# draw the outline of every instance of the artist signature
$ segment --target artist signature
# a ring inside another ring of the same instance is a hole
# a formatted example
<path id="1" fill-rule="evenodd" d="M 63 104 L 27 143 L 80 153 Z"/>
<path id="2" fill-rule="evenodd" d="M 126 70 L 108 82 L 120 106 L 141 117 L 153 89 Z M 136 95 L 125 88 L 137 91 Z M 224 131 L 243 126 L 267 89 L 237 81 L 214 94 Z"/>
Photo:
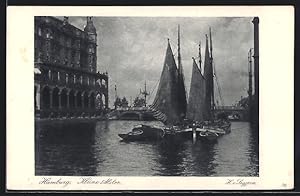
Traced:
<path id="1" fill-rule="evenodd" d="M 240 185 L 241 187 L 245 187 L 249 185 L 256 185 L 256 182 L 252 181 L 247 181 L 244 179 L 227 179 L 225 183 L 225 184 L 230 185 Z"/>

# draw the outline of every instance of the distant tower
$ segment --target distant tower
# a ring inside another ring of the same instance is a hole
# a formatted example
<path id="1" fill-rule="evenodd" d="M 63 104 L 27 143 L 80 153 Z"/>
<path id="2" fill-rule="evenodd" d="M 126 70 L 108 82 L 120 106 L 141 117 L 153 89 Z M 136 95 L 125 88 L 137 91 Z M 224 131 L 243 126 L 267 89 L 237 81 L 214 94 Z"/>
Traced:
<path id="1" fill-rule="evenodd" d="M 249 102 L 248 106 L 249 104 L 250 113 L 251 115 L 252 99 L 252 90 L 253 92 L 252 87 L 252 49 L 254 48 L 251 48 L 248 53 L 248 73 L 249 71 L 248 75 L 249 79 L 248 86 L 249 84 L 248 89 L 248 94 Z"/>
<path id="2" fill-rule="evenodd" d="M 87 17 L 87 23 L 84 29 L 84 30 L 88 35 L 87 55 L 87 69 L 92 72 L 96 73 L 97 69 L 97 64 L 96 66 L 97 58 L 97 35 L 95 26 L 93 24 L 92 17 Z"/>
<path id="3" fill-rule="evenodd" d="M 143 91 L 140 93 L 144 95 L 145 103 L 144 102 L 146 108 L 147 105 L 147 101 L 146 103 L 147 97 L 149 94 L 147 91 L 146 84 L 146 80 L 144 86 L 144 91 Z"/>

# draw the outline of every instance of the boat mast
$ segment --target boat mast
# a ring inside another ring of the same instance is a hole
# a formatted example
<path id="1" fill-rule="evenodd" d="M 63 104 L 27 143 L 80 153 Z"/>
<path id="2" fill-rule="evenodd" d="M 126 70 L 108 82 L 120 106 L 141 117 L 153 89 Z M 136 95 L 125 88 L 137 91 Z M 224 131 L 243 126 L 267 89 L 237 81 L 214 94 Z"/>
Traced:
<path id="1" fill-rule="evenodd" d="M 179 109 L 181 118 L 184 118 L 186 115 L 186 109 L 187 105 L 186 96 L 187 98 L 185 89 L 183 68 L 181 60 L 180 45 L 180 25 L 178 25 L 178 78 L 179 92 L 178 96 L 179 104 Z"/>
<path id="2" fill-rule="evenodd" d="M 117 93 L 117 85 L 115 83 L 115 110 L 117 107 L 116 102 L 117 100 L 117 96 L 118 98 Z"/>
<path id="3" fill-rule="evenodd" d="M 115 100 L 118 96 L 117 95 L 117 86 L 115 84 Z"/>
<path id="4" fill-rule="evenodd" d="M 199 43 L 199 68 L 201 73 L 201 68 L 202 70 L 201 66 L 202 62 L 201 51 L 201 40 Z"/>
<path id="5" fill-rule="evenodd" d="M 212 82 L 211 80 L 212 84 L 212 93 L 211 91 L 212 101 L 211 99 L 212 103 L 212 111 L 214 111 L 215 107 L 214 92 L 214 83 L 213 76 L 214 78 L 213 66 L 213 62 L 212 47 L 212 40 L 211 31 L 211 27 L 209 27 L 210 43 L 210 62 L 212 70 Z"/>
<path id="6" fill-rule="evenodd" d="M 146 80 L 144 86 L 144 90 L 145 91 L 141 92 L 144 96 L 145 102 L 145 108 L 147 105 L 146 101 L 147 95 L 149 95 L 148 91 L 147 93 L 146 84 Z"/>
<path id="7" fill-rule="evenodd" d="M 183 71 L 181 69 L 181 61 L 180 46 L 180 25 L 178 25 L 178 65 L 179 71 Z"/>

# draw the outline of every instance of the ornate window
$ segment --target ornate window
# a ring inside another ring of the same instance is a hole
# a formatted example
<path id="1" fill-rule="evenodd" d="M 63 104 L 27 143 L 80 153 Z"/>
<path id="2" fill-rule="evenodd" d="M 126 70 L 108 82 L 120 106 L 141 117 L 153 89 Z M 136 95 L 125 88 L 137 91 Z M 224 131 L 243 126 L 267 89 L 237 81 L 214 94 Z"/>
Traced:
<path id="1" fill-rule="evenodd" d="M 76 82 L 76 75 L 74 74 L 73 79 L 74 85 Z"/>
<path id="2" fill-rule="evenodd" d="M 93 56 L 89 56 L 89 64 L 92 64 L 93 62 Z"/>
<path id="3" fill-rule="evenodd" d="M 87 85 L 89 85 L 89 77 L 87 77 Z"/>
<path id="4" fill-rule="evenodd" d="M 46 31 L 46 38 L 50 38 L 51 37 L 50 30 L 48 28 Z"/>
<path id="5" fill-rule="evenodd" d="M 84 77 L 80 76 L 80 81 L 81 85 L 83 82 L 83 78 Z"/>
<path id="6" fill-rule="evenodd" d="M 60 72 L 57 72 L 57 78 L 59 82 L 60 80 Z"/>
<path id="7" fill-rule="evenodd" d="M 68 74 L 66 72 L 66 83 L 68 83 Z"/>
<path id="8" fill-rule="evenodd" d="M 50 81 L 51 79 L 51 70 L 48 71 L 48 77 Z"/>
<path id="9" fill-rule="evenodd" d="M 38 36 L 42 36 L 42 30 L 39 26 L 38 29 Z"/>

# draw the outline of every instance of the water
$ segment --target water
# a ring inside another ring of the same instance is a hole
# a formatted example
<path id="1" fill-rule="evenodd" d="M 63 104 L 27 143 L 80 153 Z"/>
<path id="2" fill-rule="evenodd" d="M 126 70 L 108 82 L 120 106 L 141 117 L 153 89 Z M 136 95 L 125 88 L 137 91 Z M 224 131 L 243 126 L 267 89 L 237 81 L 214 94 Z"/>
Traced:
<path id="1" fill-rule="evenodd" d="M 159 122 L 124 121 L 99 121 L 97 122 L 80 122 L 75 123 L 67 122 L 50 122 L 36 123 L 35 150 L 35 167 L 36 175 L 87 176 L 258 176 L 258 145 L 257 138 L 247 122 L 232 122 L 231 133 L 221 137 L 215 142 L 211 143 L 200 140 L 193 144 L 192 139 L 182 142 L 175 143 L 157 142 L 122 142 L 117 133 L 126 133 L 132 129 L 134 125 L 141 123 L 151 125 L 159 125 Z"/>

